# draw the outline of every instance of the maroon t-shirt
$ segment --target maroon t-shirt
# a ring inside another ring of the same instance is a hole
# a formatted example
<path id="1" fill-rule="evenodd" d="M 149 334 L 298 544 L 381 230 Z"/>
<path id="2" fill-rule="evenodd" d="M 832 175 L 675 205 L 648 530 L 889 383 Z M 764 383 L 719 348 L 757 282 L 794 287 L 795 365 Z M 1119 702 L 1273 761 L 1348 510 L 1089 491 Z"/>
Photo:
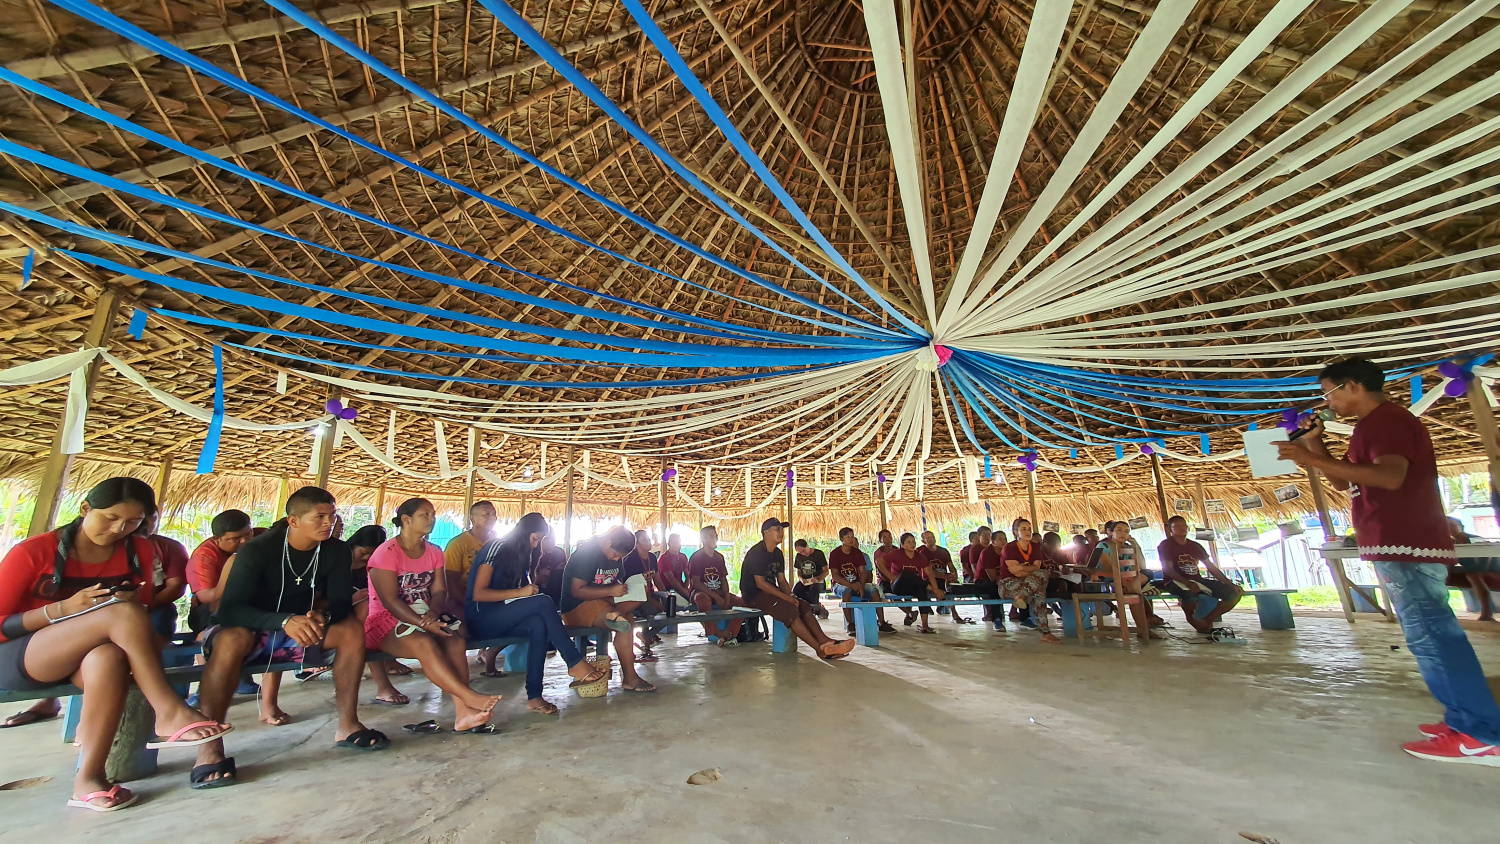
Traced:
<path id="1" fill-rule="evenodd" d="M 865 560 L 863 552 L 856 548 L 852 551 L 847 551 L 842 544 L 827 553 L 830 570 L 838 572 L 840 577 L 852 583 L 859 583 L 862 577 L 861 573 L 865 567 Z"/>
<path id="2" fill-rule="evenodd" d="M 157 552 L 158 557 L 162 562 L 165 580 L 178 579 L 186 581 L 186 573 L 189 563 L 189 556 L 185 546 L 181 543 L 168 537 L 157 534 L 149 537 Z"/>
<path id="3" fill-rule="evenodd" d="M 1409 461 L 1403 484 L 1395 491 L 1351 485 L 1352 517 L 1361 558 L 1367 561 L 1389 561 L 1419 563 L 1453 563 L 1457 560 L 1440 495 L 1433 447 L 1426 427 L 1408 409 L 1392 402 L 1383 402 L 1355 425 L 1346 458 L 1355 465 L 1371 465 L 1381 456 L 1398 455 Z"/>
<path id="4" fill-rule="evenodd" d="M 1003 561 L 1013 560 L 1027 564 L 1039 562 L 1045 563 L 1049 560 L 1049 556 L 1040 542 L 1033 540 L 1025 550 L 1021 549 L 1017 541 L 1012 541 L 1005 546 L 1001 555 Z M 998 579 L 1007 579 L 1015 577 L 1006 564 L 1003 562 L 996 567 L 999 574 Z"/>
<path id="5" fill-rule="evenodd" d="M 913 551 L 909 557 L 903 548 L 894 548 L 884 557 L 887 567 L 892 570 L 893 580 L 909 573 L 914 573 L 924 578 L 929 565 L 926 556 L 919 551 Z"/>
<path id="6" fill-rule="evenodd" d="M 727 570 L 723 556 L 715 550 L 699 549 L 691 557 L 688 562 L 689 577 L 698 578 L 707 590 L 717 592 L 726 588 L 727 580 Z"/>
<path id="7" fill-rule="evenodd" d="M 977 546 L 971 544 L 963 547 L 960 552 L 960 562 L 964 575 L 970 578 L 974 577 L 974 564 L 973 553 Z"/>
<path id="8" fill-rule="evenodd" d="M 1165 580 L 1201 581 L 1205 578 L 1200 564 L 1211 562 L 1211 557 L 1204 547 L 1195 541 L 1190 539 L 1183 544 L 1179 544 L 1169 536 L 1159 544 L 1157 550 Z"/>
<path id="9" fill-rule="evenodd" d="M 1005 577 L 1005 569 L 1001 560 L 1001 549 L 992 544 L 984 547 L 974 559 L 974 575 L 976 582 L 986 580 L 986 572 L 992 568 L 998 572 L 997 579 Z"/>
<path id="10" fill-rule="evenodd" d="M 657 560 L 657 570 L 660 576 L 667 582 L 674 582 L 685 583 L 688 571 L 688 559 L 686 555 L 668 550 L 663 552 Z"/>
<path id="11" fill-rule="evenodd" d="M 882 559 L 889 554 L 901 551 L 898 547 L 894 545 L 889 547 L 881 546 L 877 546 L 871 553 L 872 564 L 874 572 L 883 578 L 884 576 L 881 566 Z"/>
<path id="12" fill-rule="evenodd" d="M 925 557 L 935 578 L 940 581 L 947 582 L 956 582 L 958 578 L 953 566 L 952 557 L 948 549 L 941 546 L 934 546 L 930 548 L 924 545 L 918 547 L 918 552 Z"/>

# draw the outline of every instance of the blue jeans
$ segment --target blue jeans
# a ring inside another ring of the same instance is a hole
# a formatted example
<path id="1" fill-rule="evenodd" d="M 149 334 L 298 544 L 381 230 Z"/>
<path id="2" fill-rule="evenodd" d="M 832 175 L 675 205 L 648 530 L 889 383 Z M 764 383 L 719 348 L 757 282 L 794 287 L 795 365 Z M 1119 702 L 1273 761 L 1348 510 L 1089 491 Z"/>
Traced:
<path id="1" fill-rule="evenodd" d="M 567 633 L 555 604 L 546 594 L 539 594 L 507 602 L 467 602 L 466 613 L 472 639 L 490 639 L 511 636 L 525 636 L 528 640 L 526 687 L 529 700 L 542 697 L 543 673 L 549 647 L 555 648 L 570 668 L 582 660 L 582 656 Z"/>
<path id="2" fill-rule="evenodd" d="M 1451 728 L 1488 744 L 1500 744 L 1500 708 L 1489 688 L 1474 650 L 1450 608 L 1446 581 L 1447 567 L 1441 564 L 1425 563 L 1374 562 L 1374 567 L 1389 591 L 1410 650 L 1431 693 L 1445 708 L 1445 723 Z"/>

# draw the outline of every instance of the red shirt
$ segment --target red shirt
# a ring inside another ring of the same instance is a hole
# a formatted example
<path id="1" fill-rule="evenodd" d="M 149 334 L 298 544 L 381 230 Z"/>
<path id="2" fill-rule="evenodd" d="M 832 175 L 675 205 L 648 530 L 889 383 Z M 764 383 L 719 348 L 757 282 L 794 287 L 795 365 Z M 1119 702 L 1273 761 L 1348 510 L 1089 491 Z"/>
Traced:
<path id="1" fill-rule="evenodd" d="M 154 593 L 151 575 L 155 567 L 155 552 L 153 544 L 145 538 L 132 536 L 126 541 L 134 542 L 141 575 L 131 573 L 124 542 L 117 544 L 113 556 L 105 562 L 96 564 L 82 563 L 69 554 L 65 562 L 62 582 L 54 592 L 52 582 L 58 539 L 56 530 L 28 539 L 13 547 L 0 562 L 0 619 L 39 608 L 67 598 L 86 588 L 101 584 L 107 587 L 129 583 L 139 584 L 136 594 L 137 600 L 149 605 Z"/>
<path id="2" fill-rule="evenodd" d="M 664 551 L 660 556 L 657 562 L 657 571 L 662 577 L 674 582 L 685 583 L 688 571 L 688 557 L 680 552 Z"/>
<path id="3" fill-rule="evenodd" d="M 1419 563 L 1453 563 L 1457 560 L 1440 496 L 1434 452 L 1426 427 L 1408 409 L 1392 402 L 1383 402 L 1355 425 L 1346 458 L 1355 465 L 1371 465 L 1381 456 L 1399 455 L 1409 462 L 1402 486 L 1394 491 L 1350 485 L 1352 517 L 1361 558 L 1367 561 L 1389 561 Z"/>
<path id="4" fill-rule="evenodd" d="M 924 556 L 928 563 L 935 578 L 942 581 L 949 582 L 957 580 L 957 575 L 953 567 L 952 556 L 948 549 L 941 546 L 934 546 L 930 548 L 924 545 L 918 547 L 918 553 Z"/>
<path id="5" fill-rule="evenodd" d="M 689 576 L 700 580 L 706 590 L 718 592 L 727 588 L 727 570 L 723 555 L 715 550 L 699 548 L 688 561 Z"/>
<path id="6" fill-rule="evenodd" d="M 185 580 L 189 559 L 186 548 L 179 542 L 168 537 L 157 534 L 149 537 L 163 566 L 165 580 Z"/>
<path id="7" fill-rule="evenodd" d="M 976 579 L 975 574 L 975 564 L 974 553 L 979 546 L 971 544 L 963 547 L 960 552 L 960 562 L 964 576 L 972 581 Z"/>
<path id="8" fill-rule="evenodd" d="M 1191 539 L 1180 545 L 1169 536 L 1159 544 L 1157 549 L 1162 568 L 1164 580 L 1177 580 L 1202 581 L 1204 577 L 1201 564 L 1211 562 L 1211 557 L 1203 546 Z"/>
<path id="9" fill-rule="evenodd" d="M 840 577 L 851 583 L 860 583 L 862 579 L 862 573 L 866 566 L 864 554 L 857 548 L 849 552 L 842 544 L 827 553 L 827 557 L 829 565 L 831 571 L 837 571 Z"/>
<path id="10" fill-rule="evenodd" d="M 902 550 L 898 547 L 893 545 L 889 547 L 883 546 L 878 546 L 872 551 L 871 555 L 875 571 L 884 577 L 880 564 L 885 557 L 890 554 Z"/>
<path id="11" fill-rule="evenodd" d="M 887 567 L 891 569 L 893 580 L 902 576 L 907 573 L 915 573 L 923 578 L 929 566 L 926 556 L 919 551 L 913 551 L 909 557 L 903 548 L 895 548 L 885 556 Z"/>
<path id="12" fill-rule="evenodd" d="M 1002 549 L 998 549 L 993 544 L 983 547 L 979 554 L 974 557 L 974 576 L 976 583 L 986 579 L 986 572 L 992 569 L 1000 573 L 997 578 L 1004 577 L 1005 568 L 1002 562 L 1000 553 Z"/>
<path id="13" fill-rule="evenodd" d="M 224 568 L 232 554 L 221 549 L 217 540 L 212 537 L 203 541 L 193 552 L 189 560 L 186 575 L 189 586 L 193 593 L 216 587 Z"/>
<path id="14" fill-rule="evenodd" d="M 1002 562 L 996 567 L 1001 579 L 1016 578 L 1004 561 L 1017 561 L 1028 565 L 1034 562 L 1046 562 L 1050 559 L 1044 547 L 1037 541 L 1033 540 L 1024 552 L 1016 541 L 1012 541 L 1005 546 L 1001 554 Z"/>

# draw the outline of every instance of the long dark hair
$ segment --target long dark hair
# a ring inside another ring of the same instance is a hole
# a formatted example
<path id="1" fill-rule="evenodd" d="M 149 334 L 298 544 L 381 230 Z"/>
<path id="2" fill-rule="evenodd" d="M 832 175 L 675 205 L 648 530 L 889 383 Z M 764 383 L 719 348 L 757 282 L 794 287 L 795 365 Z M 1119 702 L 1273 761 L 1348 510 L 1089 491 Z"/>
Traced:
<path id="1" fill-rule="evenodd" d="M 150 485 L 134 477 L 118 476 L 106 480 L 94 486 L 84 498 L 90 509 L 106 509 L 126 502 L 137 503 L 143 509 L 142 523 L 148 523 L 157 511 L 154 492 Z M 84 517 L 80 515 L 57 531 L 58 543 L 52 583 L 54 593 L 61 586 L 67 557 L 72 551 Z M 137 556 L 132 534 L 124 538 L 127 559 L 133 576 L 140 577 L 141 567 Z"/>
<path id="2" fill-rule="evenodd" d="M 366 547 L 375 548 L 387 542 L 387 534 L 384 528 L 378 525 L 366 525 L 356 530 L 347 543 L 351 547 Z"/>
<path id="3" fill-rule="evenodd" d="M 531 512 L 522 516 L 516 525 L 501 541 L 507 555 L 524 562 L 526 571 L 531 572 L 540 558 L 541 550 L 540 546 L 533 548 L 530 543 L 530 536 L 534 533 L 548 534 L 552 531 L 544 516 L 537 512 Z"/>
<path id="4" fill-rule="evenodd" d="M 424 498 L 411 498 L 401 503 L 392 519 L 392 523 L 398 530 L 402 530 L 402 517 L 410 518 L 425 504 L 431 506 L 431 502 Z"/>
<path id="5" fill-rule="evenodd" d="M 540 513 L 532 512 L 524 515 L 514 527 L 504 536 L 487 543 L 476 555 L 471 571 L 470 595 L 472 594 L 474 581 L 481 565 L 490 565 L 493 570 L 491 584 L 504 584 L 495 588 L 510 589 L 519 588 L 529 582 L 542 553 L 540 547 L 534 548 L 530 546 L 530 534 L 535 533 L 550 533 L 550 526 Z"/>

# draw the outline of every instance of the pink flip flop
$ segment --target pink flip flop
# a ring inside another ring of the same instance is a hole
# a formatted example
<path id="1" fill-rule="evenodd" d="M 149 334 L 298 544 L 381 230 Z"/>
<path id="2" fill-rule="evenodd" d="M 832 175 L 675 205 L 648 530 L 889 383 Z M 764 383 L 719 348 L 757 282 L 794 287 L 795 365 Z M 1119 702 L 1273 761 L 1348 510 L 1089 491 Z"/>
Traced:
<path id="1" fill-rule="evenodd" d="M 206 720 L 189 724 L 178 730 L 168 738 L 164 739 L 158 736 L 152 741 L 147 743 L 146 748 L 152 750 L 180 747 L 191 747 L 201 745 L 218 739 L 234 729 L 231 725 Z M 223 726 L 223 731 L 208 736 L 189 740 L 180 740 L 181 736 L 196 728 Z"/>
<path id="2" fill-rule="evenodd" d="M 69 807 L 86 809 L 97 812 L 113 812 L 129 807 L 137 801 L 139 794 L 131 793 L 129 797 L 123 801 L 104 806 L 93 805 L 90 801 L 103 797 L 113 801 L 123 789 L 122 785 L 117 784 L 106 791 L 97 791 L 86 795 L 80 799 L 69 799 L 66 805 Z"/>

